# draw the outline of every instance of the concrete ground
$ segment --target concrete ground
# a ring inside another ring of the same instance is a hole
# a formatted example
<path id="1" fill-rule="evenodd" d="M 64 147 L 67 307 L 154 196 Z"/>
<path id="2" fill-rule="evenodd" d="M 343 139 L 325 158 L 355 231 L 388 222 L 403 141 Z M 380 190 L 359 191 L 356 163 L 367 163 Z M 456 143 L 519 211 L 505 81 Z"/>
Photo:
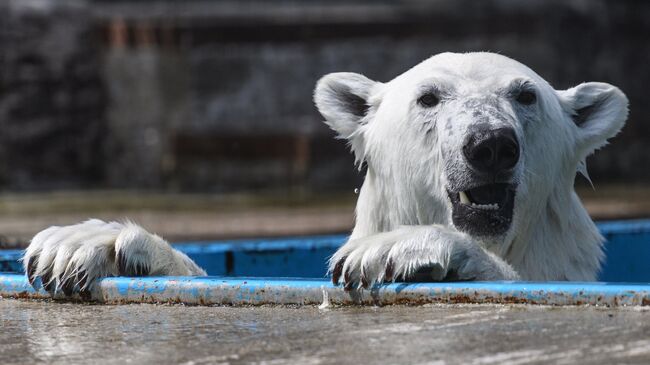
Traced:
<path id="1" fill-rule="evenodd" d="M 346 307 L 321 310 L 315 307 L 258 307 L 254 308 L 214 307 L 192 307 L 144 304 L 115 306 L 44 302 L 0 299 L 0 363 L 5 365 L 46 363 L 55 364 L 374 364 L 611 364 L 650 364 L 650 310 L 629 308 L 611 309 L 588 307 L 547 307 L 525 306 L 459 305 L 365 307 Z"/>
<path id="2" fill-rule="evenodd" d="M 253 195 L 249 194 L 216 195 L 204 194 L 176 194 L 123 191 L 86 191 L 82 192 L 61 192 L 32 194 L 0 194 L 0 247 L 24 247 L 33 235 L 48 226 L 72 224 L 91 217 L 109 220 L 131 219 L 171 241 L 210 240 L 228 238 L 283 236 L 350 232 L 354 220 L 354 207 L 357 196 L 353 192 L 296 194 L 268 192 Z M 621 219 L 650 217 L 650 187 L 629 185 L 597 185 L 597 189 L 581 186 L 578 191 L 592 217 L 596 219 Z"/>

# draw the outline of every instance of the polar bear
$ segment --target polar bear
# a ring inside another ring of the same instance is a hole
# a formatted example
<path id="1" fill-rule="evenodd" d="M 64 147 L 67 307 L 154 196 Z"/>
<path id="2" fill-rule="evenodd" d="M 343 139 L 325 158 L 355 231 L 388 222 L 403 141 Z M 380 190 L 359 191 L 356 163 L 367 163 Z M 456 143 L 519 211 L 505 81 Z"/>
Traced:
<path id="1" fill-rule="evenodd" d="M 331 257 L 329 268 L 334 284 L 342 283 L 346 290 L 367 288 L 377 283 L 394 281 L 493 280 L 595 280 L 603 257 L 602 238 L 573 189 L 576 172 L 586 175 L 585 158 L 618 133 L 628 117 L 628 100 L 618 88 L 604 83 L 587 82 L 567 90 L 554 90 L 545 80 L 523 64 L 497 53 L 444 53 L 433 56 L 385 84 L 354 73 L 335 73 L 324 76 L 315 87 L 314 100 L 326 123 L 348 142 L 358 165 L 368 168 L 356 207 L 356 224 L 348 241 Z M 98 277 L 118 275 L 206 275 L 193 261 L 159 237 L 134 224 L 90 220 L 73 226 L 51 227 L 35 235 L 24 256 L 25 271 L 31 284 L 38 276 L 47 290 L 69 293 L 88 290 Z"/>

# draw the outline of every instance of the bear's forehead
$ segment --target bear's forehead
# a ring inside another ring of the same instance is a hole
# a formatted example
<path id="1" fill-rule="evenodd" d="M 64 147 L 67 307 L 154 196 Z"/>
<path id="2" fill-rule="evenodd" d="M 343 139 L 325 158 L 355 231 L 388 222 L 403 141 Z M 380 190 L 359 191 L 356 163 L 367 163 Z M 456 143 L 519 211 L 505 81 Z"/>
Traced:
<path id="1" fill-rule="evenodd" d="M 526 66 L 512 59 L 502 55 L 485 52 L 477 52 L 473 53 L 444 53 L 436 55 L 422 62 L 394 80 L 415 85 L 435 84 L 439 87 L 456 89 L 465 87 L 476 89 L 491 89 L 504 87 L 516 80 L 529 80 L 536 82 L 541 79 L 537 74 Z"/>

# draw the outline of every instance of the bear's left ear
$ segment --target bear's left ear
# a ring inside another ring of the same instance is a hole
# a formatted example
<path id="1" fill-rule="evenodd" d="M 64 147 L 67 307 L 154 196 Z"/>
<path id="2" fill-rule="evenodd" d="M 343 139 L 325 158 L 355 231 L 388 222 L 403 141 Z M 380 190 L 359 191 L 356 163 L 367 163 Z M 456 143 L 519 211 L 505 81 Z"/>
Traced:
<path id="1" fill-rule="evenodd" d="M 582 153 L 582 158 L 606 144 L 607 140 L 617 134 L 623 126 L 628 116 L 628 100 L 624 93 L 616 87 L 607 83 L 589 82 L 577 86 L 559 93 L 562 103 L 571 115 L 578 129 L 577 140 L 578 147 Z"/>
<path id="2" fill-rule="evenodd" d="M 367 121 L 366 117 L 370 108 L 369 101 L 375 87 L 381 83 L 373 81 L 360 74 L 352 73 L 332 73 L 323 77 L 318 81 L 314 94 L 315 104 L 329 126 L 338 133 L 339 137 L 348 140 L 354 153 L 359 161 L 363 160 L 363 136 L 360 132 L 362 125 Z"/>

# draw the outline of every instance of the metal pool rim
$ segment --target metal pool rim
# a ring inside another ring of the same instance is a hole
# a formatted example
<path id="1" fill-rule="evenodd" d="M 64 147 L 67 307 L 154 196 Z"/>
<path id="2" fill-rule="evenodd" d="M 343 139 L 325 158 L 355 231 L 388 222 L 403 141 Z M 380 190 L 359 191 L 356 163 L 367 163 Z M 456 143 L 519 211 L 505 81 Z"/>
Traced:
<path id="1" fill-rule="evenodd" d="M 650 284 L 638 283 L 522 282 L 466 282 L 444 283 L 398 283 L 379 285 L 371 289 L 347 292 L 324 279 L 195 277 L 153 277 L 139 278 L 111 277 L 100 280 L 88 297 L 82 300 L 108 304 L 145 303 L 179 303 L 191 305 L 352 305 L 388 305 L 397 304 L 418 305 L 432 303 L 479 303 L 554 305 L 596 305 L 612 307 L 625 306 L 650 306 Z M 46 291 L 33 289 L 22 274 L 2 274 L 0 278 L 0 297 L 39 299 L 52 298 Z M 57 294 L 55 300 L 64 298 Z M 78 295 L 72 300 L 81 300 Z"/>

